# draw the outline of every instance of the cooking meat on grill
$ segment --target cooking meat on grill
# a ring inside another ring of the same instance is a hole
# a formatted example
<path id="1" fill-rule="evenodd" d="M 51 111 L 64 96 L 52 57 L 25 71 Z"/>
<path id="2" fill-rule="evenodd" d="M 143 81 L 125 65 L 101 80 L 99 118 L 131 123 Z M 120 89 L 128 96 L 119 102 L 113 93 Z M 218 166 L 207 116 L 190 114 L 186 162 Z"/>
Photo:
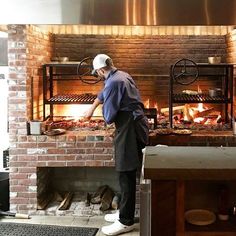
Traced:
<path id="1" fill-rule="evenodd" d="M 66 120 L 54 121 L 49 124 L 51 129 L 61 128 L 66 129 L 72 129 L 74 128 L 79 129 L 92 130 L 97 129 L 101 130 L 105 129 L 105 121 L 101 119 L 92 120 L 88 121 L 80 120 L 81 119 L 77 120 L 71 119 L 70 120 Z"/>

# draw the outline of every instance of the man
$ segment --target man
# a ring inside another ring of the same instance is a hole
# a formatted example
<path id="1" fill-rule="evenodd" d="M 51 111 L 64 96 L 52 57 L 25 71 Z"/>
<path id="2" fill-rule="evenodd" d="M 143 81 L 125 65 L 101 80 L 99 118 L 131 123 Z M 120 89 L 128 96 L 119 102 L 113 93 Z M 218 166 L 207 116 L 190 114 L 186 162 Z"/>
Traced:
<path id="1" fill-rule="evenodd" d="M 106 123 L 110 124 L 114 122 L 116 128 L 114 140 L 115 154 L 115 166 L 118 173 L 121 194 L 121 198 L 119 212 L 105 215 L 105 220 L 114 223 L 108 226 L 102 227 L 102 232 L 106 235 L 117 235 L 121 233 L 128 232 L 134 229 L 135 200 L 136 194 L 136 172 L 140 169 L 142 152 L 141 150 L 147 142 L 148 136 L 148 130 L 147 119 L 144 115 L 143 110 L 143 105 L 140 98 L 139 92 L 133 80 L 130 75 L 115 68 L 111 59 L 108 55 L 102 54 L 98 54 L 93 61 L 93 67 L 98 76 L 105 79 L 105 85 L 102 91 L 98 95 L 96 99 L 90 108 L 85 114 L 85 118 L 90 119 L 98 105 L 103 103 L 103 115 Z"/>

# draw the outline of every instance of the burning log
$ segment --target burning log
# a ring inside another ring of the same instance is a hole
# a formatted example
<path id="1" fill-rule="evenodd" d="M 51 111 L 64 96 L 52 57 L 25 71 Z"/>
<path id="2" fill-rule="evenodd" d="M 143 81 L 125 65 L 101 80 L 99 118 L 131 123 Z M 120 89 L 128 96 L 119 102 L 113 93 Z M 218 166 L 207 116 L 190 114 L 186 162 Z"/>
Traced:
<path id="1" fill-rule="evenodd" d="M 184 105 L 180 105 L 182 106 L 173 106 L 172 110 L 173 108 L 173 114 L 177 114 L 182 112 L 184 109 Z M 161 113 L 168 114 L 169 114 L 169 107 L 167 108 L 161 108 Z"/>
<path id="2" fill-rule="evenodd" d="M 191 115 L 190 114 L 190 108 L 189 104 L 185 104 L 184 107 L 184 112 L 183 113 L 185 122 L 186 121 L 192 121 L 193 119 Z"/>
<path id="3" fill-rule="evenodd" d="M 197 117 L 195 118 L 200 117 L 204 117 L 210 114 L 214 109 L 213 107 L 209 108 L 208 108 L 203 111 L 197 111 L 194 115 L 194 117 Z"/>

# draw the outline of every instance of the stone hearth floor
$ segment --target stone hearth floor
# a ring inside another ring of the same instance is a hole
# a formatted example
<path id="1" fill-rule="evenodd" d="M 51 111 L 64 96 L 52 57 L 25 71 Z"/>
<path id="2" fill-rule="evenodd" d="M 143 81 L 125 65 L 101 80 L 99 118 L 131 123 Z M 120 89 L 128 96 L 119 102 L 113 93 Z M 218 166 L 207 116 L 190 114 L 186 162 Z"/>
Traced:
<path id="1" fill-rule="evenodd" d="M 88 217 L 68 216 L 44 216 L 34 215 L 30 217 L 32 218 L 30 219 L 17 219 L 13 217 L 1 217 L 0 220 L 2 222 L 26 223 L 37 224 L 60 225 L 63 226 L 68 226 L 89 227 L 96 227 L 100 229 L 96 235 L 97 236 L 101 236 L 105 235 L 101 232 L 101 227 L 105 225 L 110 225 L 104 221 L 104 215 Z M 139 223 L 134 224 L 136 225 L 135 230 L 129 233 L 123 234 L 121 235 L 124 236 L 138 236 L 140 235 L 139 230 Z"/>

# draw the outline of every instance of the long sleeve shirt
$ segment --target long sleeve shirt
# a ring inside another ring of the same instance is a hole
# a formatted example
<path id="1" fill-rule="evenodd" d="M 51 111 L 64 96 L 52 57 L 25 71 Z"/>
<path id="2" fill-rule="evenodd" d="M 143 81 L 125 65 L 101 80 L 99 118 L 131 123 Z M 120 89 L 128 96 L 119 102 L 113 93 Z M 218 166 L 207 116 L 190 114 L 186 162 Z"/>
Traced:
<path id="1" fill-rule="evenodd" d="M 128 73 L 115 69 L 110 72 L 110 73 L 106 79 L 104 89 L 98 94 L 98 98 L 103 104 L 103 115 L 106 123 L 110 124 L 114 122 L 116 116 L 119 111 L 127 111 L 132 112 L 135 119 L 143 114 L 142 104 L 140 96 L 139 91 L 136 86 L 134 81 Z"/>

